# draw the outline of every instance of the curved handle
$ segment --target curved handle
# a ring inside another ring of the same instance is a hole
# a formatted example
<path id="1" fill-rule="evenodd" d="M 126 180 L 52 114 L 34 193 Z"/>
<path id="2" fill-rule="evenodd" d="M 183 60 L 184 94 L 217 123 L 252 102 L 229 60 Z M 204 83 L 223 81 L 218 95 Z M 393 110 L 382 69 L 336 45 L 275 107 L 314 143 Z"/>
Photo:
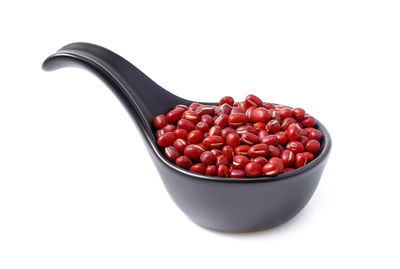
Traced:
<path id="1" fill-rule="evenodd" d="M 62 48 L 54 54 L 48 57 L 44 62 L 42 66 L 44 70 L 49 71 L 56 70 L 63 67 L 75 66 L 87 68 L 94 73 L 106 83 L 113 91 L 124 105 L 146 136 L 152 137 L 152 127 L 151 123 L 154 116 L 164 113 L 169 110 L 177 104 L 190 104 L 190 101 L 181 98 L 168 92 L 158 85 L 137 68 L 120 56 L 107 49 L 93 44 L 85 43 L 72 43 Z"/>

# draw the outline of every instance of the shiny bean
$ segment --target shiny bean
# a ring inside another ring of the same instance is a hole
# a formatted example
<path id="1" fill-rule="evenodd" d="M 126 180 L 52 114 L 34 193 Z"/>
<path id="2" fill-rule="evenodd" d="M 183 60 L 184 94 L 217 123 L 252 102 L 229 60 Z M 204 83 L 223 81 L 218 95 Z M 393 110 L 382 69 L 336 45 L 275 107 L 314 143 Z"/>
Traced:
<path id="1" fill-rule="evenodd" d="M 203 142 L 202 142 L 204 146 L 208 149 L 218 148 L 222 148 L 224 144 L 224 139 L 222 136 L 212 135 L 214 136 L 209 136 L 205 138 L 204 138 Z"/>
<path id="2" fill-rule="evenodd" d="M 177 157 L 175 162 L 177 166 L 178 166 L 184 169 L 189 170 L 192 165 L 192 162 L 189 157 L 188 157 L 184 155 Z"/>
<path id="3" fill-rule="evenodd" d="M 176 123 L 182 116 L 185 110 L 183 108 L 177 107 L 167 113 L 166 116 L 166 120 L 170 123 Z"/>
<path id="4" fill-rule="evenodd" d="M 196 144 L 200 143 L 203 139 L 203 133 L 199 130 L 194 130 L 190 132 L 189 132 L 187 136 L 187 140 L 188 144 Z"/>
<path id="5" fill-rule="evenodd" d="M 174 134 L 171 132 L 166 132 L 159 137 L 157 141 L 158 146 L 162 147 L 166 147 L 172 145 L 176 138 Z"/>
<path id="6" fill-rule="evenodd" d="M 242 155 L 237 155 L 235 156 L 234 157 L 232 163 L 234 167 L 234 168 L 239 169 L 245 169 L 245 167 L 250 161 L 246 156 Z"/>
<path id="7" fill-rule="evenodd" d="M 165 154 L 168 160 L 172 162 L 175 162 L 178 157 L 180 156 L 180 152 L 179 151 L 176 147 L 172 146 L 169 146 L 165 148 Z"/>
<path id="8" fill-rule="evenodd" d="M 248 155 L 251 157 L 264 157 L 268 155 L 269 154 L 269 150 L 268 145 L 264 144 L 259 144 L 252 146 L 248 151 Z"/>
<path id="9" fill-rule="evenodd" d="M 236 113 L 234 114 L 230 114 L 228 118 L 228 122 L 230 126 L 234 127 L 238 127 L 238 126 L 246 124 L 248 121 L 248 120 L 247 116 L 243 113 Z"/>
<path id="10" fill-rule="evenodd" d="M 246 132 L 242 134 L 240 140 L 241 143 L 252 146 L 253 145 L 258 144 L 260 142 L 259 138 L 256 134 L 248 133 L 250 132 Z"/>
<path id="11" fill-rule="evenodd" d="M 168 123 L 167 119 L 166 119 L 165 115 L 159 115 L 155 117 L 154 116 L 153 123 L 155 127 L 155 128 L 160 129 L 167 125 Z"/>
<path id="12" fill-rule="evenodd" d="M 247 176 L 251 178 L 253 178 L 260 177 L 262 173 L 262 166 L 259 164 L 255 162 L 249 162 L 245 167 L 245 171 Z"/>

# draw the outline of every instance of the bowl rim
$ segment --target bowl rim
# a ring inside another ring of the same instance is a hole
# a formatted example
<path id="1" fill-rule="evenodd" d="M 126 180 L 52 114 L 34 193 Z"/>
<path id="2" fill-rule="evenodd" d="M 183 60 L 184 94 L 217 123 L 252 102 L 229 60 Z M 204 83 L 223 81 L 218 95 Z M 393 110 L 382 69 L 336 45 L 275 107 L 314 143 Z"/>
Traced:
<path id="1" fill-rule="evenodd" d="M 315 128 L 322 132 L 322 136 L 323 142 L 321 145 L 322 150 L 314 160 L 302 167 L 298 168 L 293 171 L 285 173 L 270 177 L 244 178 L 219 177 L 215 176 L 207 176 L 202 174 L 194 173 L 188 170 L 182 168 L 169 161 L 162 153 L 159 147 L 154 143 L 150 143 L 155 146 L 154 151 L 159 158 L 165 165 L 174 170 L 176 170 L 183 174 L 187 176 L 195 179 L 215 182 L 220 183 L 253 183 L 270 182 L 274 182 L 293 178 L 300 174 L 304 173 L 312 169 L 317 166 L 327 158 L 331 149 L 332 144 L 331 137 L 327 129 L 321 122 L 314 118 L 315 120 Z"/>

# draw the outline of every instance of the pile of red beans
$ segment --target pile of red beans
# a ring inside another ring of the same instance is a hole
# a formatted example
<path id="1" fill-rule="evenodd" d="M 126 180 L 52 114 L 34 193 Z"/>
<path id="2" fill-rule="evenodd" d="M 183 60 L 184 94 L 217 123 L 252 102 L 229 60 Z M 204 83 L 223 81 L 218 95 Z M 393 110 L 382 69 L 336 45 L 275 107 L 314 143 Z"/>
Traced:
<path id="1" fill-rule="evenodd" d="M 304 109 L 300 108 L 292 109 L 284 106 L 265 103 L 255 95 L 249 94 L 245 101 L 235 103 L 233 98 L 229 96 L 224 97 L 220 100 L 219 106 L 194 103 L 189 106 L 179 104 L 165 115 L 159 115 L 154 118 L 153 123 L 156 129 L 157 145 L 163 149 L 168 160 L 180 167 L 191 171 L 209 176 L 240 178 L 249 177 L 273 176 L 283 173 L 290 172 L 305 165 L 313 160 L 320 150 L 320 141 L 322 137 L 322 133 L 314 127 L 316 121 L 313 117 L 306 114 Z"/>

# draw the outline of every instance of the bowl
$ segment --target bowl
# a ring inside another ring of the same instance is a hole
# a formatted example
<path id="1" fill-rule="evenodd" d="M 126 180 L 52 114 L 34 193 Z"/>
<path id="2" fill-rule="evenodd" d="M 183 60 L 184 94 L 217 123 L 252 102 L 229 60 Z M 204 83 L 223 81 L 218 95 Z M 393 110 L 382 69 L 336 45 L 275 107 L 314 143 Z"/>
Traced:
<path id="1" fill-rule="evenodd" d="M 183 169 L 168 161 L 156 143 L 155 130 L 152 124 L 153 118 L 159 114 L 164 114 L 178 104 L 189 105 L 193 102 L 177 96 L 165 90 L 153 81 L 137 68 L 120 56 L 105 48 L 90 43 L 72 43 L 62 48 L 44 61 L 43 66 L 44 70 L 55 70 L 63 67 L 74 66 L 82 67 L 91 71 L 106 83 L 119 99 L 138 126 L 150 156 L 168 192 L 175 203 L 193 222 L 210 229 L 226 232 L 252 232 L 268 229 L 281 224 L 291 219 L 302 210 L 310 200 L 317 187 L 327 161 L 332 144 L 330 134 L 321 122 L 316 119 L 316 128 L 322 132 L 321 151 L 312 162 L 291 172 L 271 177 L 249 178 L 228 178 L 212 177 L 194 173 Z M 198 102 L 209 105 L 213 103 Z"/>

